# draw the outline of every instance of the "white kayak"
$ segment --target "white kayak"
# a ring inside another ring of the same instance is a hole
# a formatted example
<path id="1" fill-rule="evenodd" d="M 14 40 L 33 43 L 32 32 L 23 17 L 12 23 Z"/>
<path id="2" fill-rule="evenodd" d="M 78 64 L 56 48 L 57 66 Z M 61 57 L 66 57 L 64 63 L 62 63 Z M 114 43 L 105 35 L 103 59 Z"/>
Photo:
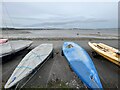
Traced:
<path id="1" fill-rule="evenodd" d="M 11 54 L 15 53 L 28 47 L 32 44 L 32 41 L 26 40 L 16 40 L 12 41 L 9 41 L 5 43 L 1 44 L 0 45 L 0 58 Z"/>
<path id="2" fill-rule="evenodd" d="M 36 68 L 47 59 L 48 56 L 52 53 L 53 49 L 53 45 L 51 44 L 42 44 L 38 46 L 29 52 L 22 60 L 16 68 L 11 76 L 7 82 L 4 88 L 9 88 L 15 85 L 16 84 L 25 77 L 27 76 Z"/>

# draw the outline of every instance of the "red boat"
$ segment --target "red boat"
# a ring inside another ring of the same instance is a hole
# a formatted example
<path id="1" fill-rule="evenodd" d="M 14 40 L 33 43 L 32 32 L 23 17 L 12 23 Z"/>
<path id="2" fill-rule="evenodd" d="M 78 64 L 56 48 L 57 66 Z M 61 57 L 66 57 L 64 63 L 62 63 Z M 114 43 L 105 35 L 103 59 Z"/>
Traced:
<path id="1" fill-rule="evenodd" d="M 8 40 L 9 39 L 0 39 L 0 44 L 6 43 Z"/>

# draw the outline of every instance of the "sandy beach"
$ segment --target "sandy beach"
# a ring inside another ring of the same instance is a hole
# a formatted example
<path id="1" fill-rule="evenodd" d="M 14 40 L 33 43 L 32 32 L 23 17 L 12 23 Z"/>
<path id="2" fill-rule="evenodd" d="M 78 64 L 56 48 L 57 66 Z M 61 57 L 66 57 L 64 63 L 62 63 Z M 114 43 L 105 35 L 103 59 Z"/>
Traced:
<path id="1" fill-rule="evenodd" d="M 15 68 L 26 54 L 31 50 L 37 46 L 43 43 L 52 43 L 54 47 L 54 57 L 49 59 L 28 82 L 25 81 L 27 81 L 30 76 L 29 76 L 23 80 L 22 80 L 18 86 L 20 89 L 20 87 L 27 88 L 85 88 L 84 84 L 81 81 L 76 75 L 70 68 L 66 59 L 61 54 L 61 48 L 64 42 L 67 41 L 72 41 L 78 44 L 84 48 L 89 54 L 93 61 L 99 75 L 101 81 L 104 88 L 118 88 L 118 76 L 120 76 L 120 73 L 118 73 L 119 69 L 119 67 L 105 59 L 106 58 L 100 57 L 94 58 L 91 53 L 93 51 L 88 45 L 88 41 L 95 42 L 101 42 L 114 47 L 117 48 L 118 48 L 118 33 L 116 29 L 116 31 L 112 31 L 112 30 L 108 32 L 104 30 L 95 30 L 91 31 L 91 30 L 86 31 L 82 30 L 69 30 L 63 31 L 63 30 L 58 32 L 58 30 L 42 30 L 44 31 L 38 30 L 28 30 L 18 30 L 20 31 L 13 30 L 9 30 L 7 31 L 3 31 L 0 37 L 3 38 L 9 38 L 9 40 L 19 40 L 17 39 L 25 40 L 23 39 L 28 40 L 28 39 L 33 41 L 33 43 L 29 48 L 22 51 L 21 51 L 13 56 L 9 56 L 9 58 L 3 58 L 7 61 L 2 64 L 2 77 L 0 77 L 2 80 L 2 86 L 4 86 L 10 76 Z M 26 82 L 26 84 L 24 86 L 23 84 Z"/>

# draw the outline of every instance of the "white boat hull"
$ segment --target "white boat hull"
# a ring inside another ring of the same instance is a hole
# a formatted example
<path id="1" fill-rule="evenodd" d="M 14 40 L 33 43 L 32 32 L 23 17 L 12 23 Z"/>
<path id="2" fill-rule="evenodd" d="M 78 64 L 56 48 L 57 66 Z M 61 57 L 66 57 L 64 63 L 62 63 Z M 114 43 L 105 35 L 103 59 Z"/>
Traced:
<path id="1" fill-rule="evenodd" d="M 18 40 L 14 41 L 9 41 L 5 43 L 1 44 L 0 45 L 0 58 L 11 54 L 15 53 L 28 47 L 32 44 L 32 41 L 21 40 Z"/>
<path id="2" fill-rule="evenodd" d="M 22 60 L 16 68 L 11 76 L 7 82 L 5 86 L 5 88 L 9 88 L 16 84 L 25 77 L 29 75 L 33 70 L 43 62 L 44 62 L 46 58 L 50 55 L 53 50 L 53 45 L 51 44 L 42 44 L 40 45 L 28 53 Z"/>

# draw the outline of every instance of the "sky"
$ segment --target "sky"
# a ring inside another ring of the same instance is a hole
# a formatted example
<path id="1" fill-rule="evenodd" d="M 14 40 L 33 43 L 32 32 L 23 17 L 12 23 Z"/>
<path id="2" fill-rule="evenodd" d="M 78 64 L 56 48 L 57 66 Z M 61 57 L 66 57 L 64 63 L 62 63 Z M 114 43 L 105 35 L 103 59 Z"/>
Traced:
<path id="1" fill-rule="evenodd" d="M 1 1 L 8 2 L 116 2 L 120 1 L 120 0 L 3 0 Z"/>
<path id="2" fill-rule="evenodd" d="M 3 17 L 1 21 L 8 26 L 25 27 L 29 27 L 29 26 L 33 27 L 34 26 L 38 27 L 38 26 L 42 25 L 45 27 L 50 26 L 55 27 L 55 26 L 59 27 L 63 26 L 64 27 L 68 27 L 72 24 L 73 27 L 79 27 L 76 24 L 80 23 L 81 25 L 79 26 L 86 26 L 82 24 L 87 24 L 89 23 L 89 27 L 94 25 L 105 28 L 103 27 L 106 27 L 104 24 L 106 23 L 107 27 L 108 28 L 115 28 L 117 27 L 118 15 L 118 3 L 116 2 L 5 2 L 3 3 L 2 4 L 2 17 Z M 90 24 L 91 23 L 93 23 L 93 25 Z M 103 23 L 103 26 L 102 24 Z"/>

